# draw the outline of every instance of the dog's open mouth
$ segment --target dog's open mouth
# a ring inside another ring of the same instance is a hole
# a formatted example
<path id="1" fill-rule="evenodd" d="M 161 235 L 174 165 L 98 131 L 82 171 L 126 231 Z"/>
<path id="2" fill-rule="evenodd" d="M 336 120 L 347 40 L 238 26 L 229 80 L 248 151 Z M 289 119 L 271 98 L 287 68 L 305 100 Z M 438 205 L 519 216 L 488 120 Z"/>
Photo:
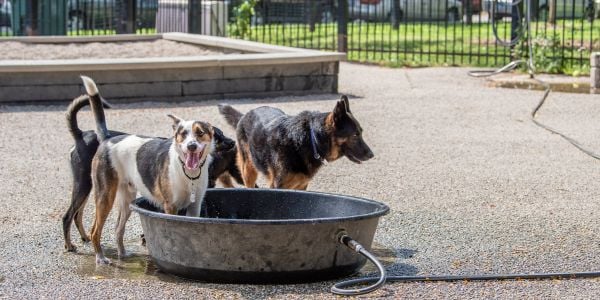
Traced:
<path id="1" fill-rule="evenodd" d="M 190 152 L 184 153 L 184 155 L 185 167 L 190 170 L 195 170 L 199 168 L 201 164 L 200 160 L 203 155 L 204 149 L 204 147 L 200 146 L 203 148 L 199 150 L 194 152 Z"/>

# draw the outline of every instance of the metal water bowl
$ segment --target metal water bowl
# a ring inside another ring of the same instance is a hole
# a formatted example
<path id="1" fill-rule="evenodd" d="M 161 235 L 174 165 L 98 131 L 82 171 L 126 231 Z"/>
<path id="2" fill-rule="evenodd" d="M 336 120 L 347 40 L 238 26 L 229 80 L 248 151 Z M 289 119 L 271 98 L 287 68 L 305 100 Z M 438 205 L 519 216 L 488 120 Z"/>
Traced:
<path id="1" fill-rule="evenodd" d="M 179 215 L 169 215 L 151 210 L 143 197 L 130 206 L 140 215 L 149 254 L 161 270 L 183 277 L 213 282 L 260 283 L 309 282 L 346 276 L 357 272 L 365 263 L 366 259 L 338 242 L 341 234 L 346 233 L 370 250 L 379 218 L 388 213 L 389 208 L 384 204 L 370 200 L 353 197 L 321 193 L 285 190 L 249 189 L 209 189 L 204 200 L 203 217 L 196 218 Z"/>

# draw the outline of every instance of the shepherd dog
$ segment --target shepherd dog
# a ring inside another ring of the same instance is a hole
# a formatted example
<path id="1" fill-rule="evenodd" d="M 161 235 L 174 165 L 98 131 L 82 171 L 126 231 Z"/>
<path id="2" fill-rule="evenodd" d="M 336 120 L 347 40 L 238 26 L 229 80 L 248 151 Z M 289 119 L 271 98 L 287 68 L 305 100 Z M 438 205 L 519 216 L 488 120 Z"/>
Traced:
<path id="1" fill-rule="evenodd" d="M 291 116 L 276 108 L 265 106 L 254 109 L 244 114 L 226 104 L 219 105 L 219 110 L 228 124 L 235 128 L 237 141 L 237 162 L 245 187 L 255 187 L 259 172 L 265 176 L 270 188 L 306 190 L 309 183 L 321 167 L 328 162 L 332 162 L 344 156 L 353 162 L 359 164 L 374 157 L 373 152 L 363 139 L 363 130 L 358 121 L 351 112 L 347 96 L 342 96 L 335 106 L 332 112 L 322 112 L 304 111 L 297 115 Z"/>

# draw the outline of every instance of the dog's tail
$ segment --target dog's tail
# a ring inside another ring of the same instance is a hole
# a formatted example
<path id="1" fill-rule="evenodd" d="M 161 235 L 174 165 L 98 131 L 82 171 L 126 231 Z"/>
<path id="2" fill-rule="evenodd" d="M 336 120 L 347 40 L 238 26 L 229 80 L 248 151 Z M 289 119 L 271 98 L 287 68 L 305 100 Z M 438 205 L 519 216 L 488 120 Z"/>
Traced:
<path id="1" fill-rule="evenodd" d="M 86 76 L 80 76 L 83 81 L 86 92 L 89 98 L 89 102 L 95 119 L 96 125 L 96 132 L 98 139 L 100 142 L 110 137 L 110 134 L 107 128 L 105 118 L 103 106 L 104 101 L 100 95 L 97 87 L 94 81 L 90 78 Z"/>
<path id="2" fill-rule="evenodd" d="M 228 124 L 235 128 L 236 128 L 240 120 L 243 116 L 243 114 L 235 109 L 231 106 L 226 104 L 219 104 L 218 107 L 219 111 L 221 114 L 225 119 Z"/>
<path id="3" fill-rule="evenodd" d="M 77 115 L 79 111 L 90 103 L 88 95 L 81 95 L 73 100 L 71 104 L 67 108 L 66 116 L 67 124 L 69 131 L 73 137 L 73 138 L 77 140 L 82 138 L 82 132 L 78 126 Z M 103 108 L 108 109 L 112 107 L 110 104 L 102 99 Z"/>

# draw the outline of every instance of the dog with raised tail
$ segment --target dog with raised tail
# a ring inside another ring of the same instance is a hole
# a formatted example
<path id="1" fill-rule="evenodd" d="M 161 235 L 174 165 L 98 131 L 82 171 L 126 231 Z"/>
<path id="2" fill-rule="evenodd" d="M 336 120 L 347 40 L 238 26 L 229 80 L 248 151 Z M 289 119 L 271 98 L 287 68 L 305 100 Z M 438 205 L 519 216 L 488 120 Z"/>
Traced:
<path id="1" fill-rule="evenodd" d="M 208 185 L 208 168 L 211 158 L 210 153 L 214 147 L 213 140 L 214 130 L 208 122 L 185 120 L 172 115 L 168 115 L 173 121 L 173 136 L 169 138 L 156 138 L 133 135 L 122 135 L 111 137 L 103 118 L 97 120 L 96 134 L 101 143 L 92 161 L 92 177 L 96 207 L 96 214 L 92 228 L 91 239 L 96 255 L 96 264 L 107 264 L 111 261 L 105 257 L 100 243 L 102 230 L 115 201 L 118 211 L 116 234 L 117 240 L 117 251 L 120 258 L 126 256 L 123 240 L 126 223 L 132 213 L 129 206 L 134 200 L 138 192 L 155 206 L 160 207 L 168 214 L 175 214 L 181 209 L 186 208 L 188 216 L 199 217 L 201 205 Z M 96 85 L 92 79 L 82 76 L 85 88 L 90 100 L 90 105 L 95 116 L 105 115 L 94 111 L 103 109 L 100 95 Z"/>
<path id="2" fill-rule="evenodd" d="M 70 204 L 62 219 L 65 247 L 67 251 L 73 252 L 77 249 L 71 240 L 71 226 L 74 220 L 83 242 L 89 242 L 90 240 L 83 226 L 83 213 L 88 197 L 92 190 L 92 180 L 91 176 L 92 160 L 99 145 L 95 130 L 82 130 L 78 127 L 77 114 L 84 107 L 90 105 L 89 96 L 83 95 L 74 99 L 67 109 L 66 115 L 67 127 L 74 141 L 74 145 L 70 151 L 70 165 L 72 173 L 73 184 Z M 236 164 L 236 148 L 235 141 L 224 135 L 220 129 L 213 126 L 214 134 L 213 138 L 215 147 L 211 154 L 213 158 L 209 166 L 209 188 L 215 187 L 217 180 L 225 187 L 233 187 L 232 178 L 238 183 L 243 184 L 240 173 Z M 98 115 L 94 115 L 95 120 L 104 120 L 103 110 L 94 110 Z M 125 134 L 124 132 L 109 130 L 109 135 L 113 137 Z M 111 108 L 110 104 L 101 98 L 104 108 Z"/>

